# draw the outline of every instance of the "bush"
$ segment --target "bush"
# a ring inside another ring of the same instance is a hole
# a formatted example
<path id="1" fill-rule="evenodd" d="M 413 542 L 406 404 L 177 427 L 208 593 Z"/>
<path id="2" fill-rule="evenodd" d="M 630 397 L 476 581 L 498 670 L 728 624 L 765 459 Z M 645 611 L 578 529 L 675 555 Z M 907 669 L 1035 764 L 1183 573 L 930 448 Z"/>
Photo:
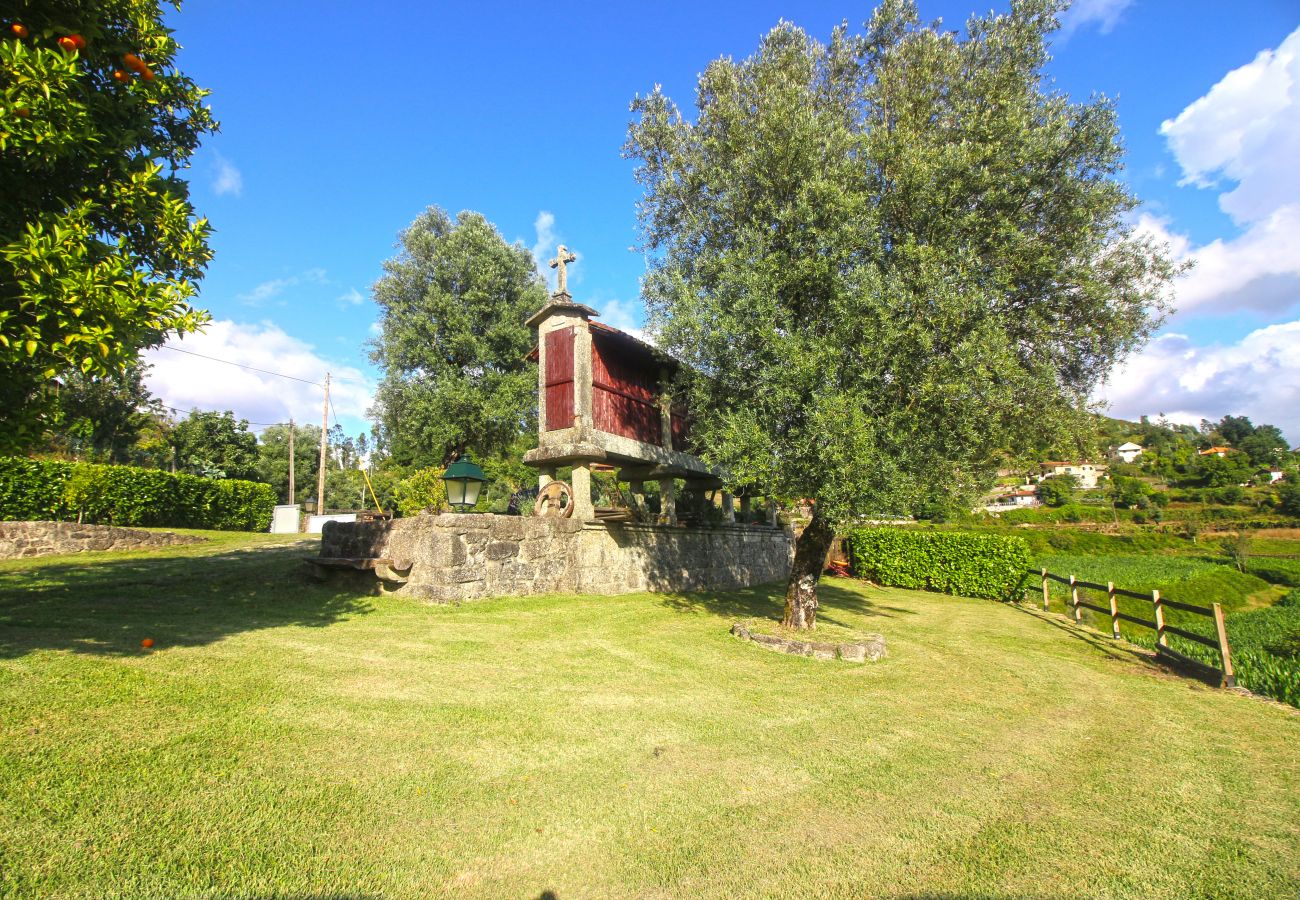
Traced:
<path id="1" fill-rule="evenodd" d="M 883 528 L 867 528 L 851 532 L 848 540 L 855 573 L 884 585 L 1003 600 L 1019 600 L 1028 574 L 1030 556 L 1028 544 L 1019 537 L 967 533 Z"/>
<path id="2" fill-rule="evenodd" d="M 414 472 L 393 486 L 398 512 L 403 516 L 412 516 L 417 515 L 427 509 L 431 509 L 435 512 L 442 512 L 447 508 L 445 483 L 442 479 L 444 469 L 437 467 L 428 467 Z"/>
<path id="3" fill-rule="evenodd" d="M 0 457 L 0 520 L 74 520 L 88 523 L 125 526 L 186 527 L 225 530 L 265 531 L 269 528 L 276 497 L 270 485 L 236 480 L 215 480 L 140 468 Z"/>

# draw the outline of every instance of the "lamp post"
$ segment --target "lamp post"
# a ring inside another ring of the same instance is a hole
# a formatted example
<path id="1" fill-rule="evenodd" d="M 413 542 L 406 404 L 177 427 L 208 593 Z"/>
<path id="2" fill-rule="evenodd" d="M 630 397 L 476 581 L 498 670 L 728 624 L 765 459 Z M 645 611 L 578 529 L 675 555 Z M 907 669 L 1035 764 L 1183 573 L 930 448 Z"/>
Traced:
<path id="1" fill-rule="evenodd" d="M 468 454 L 459 458 L 448 467 L 441 478 L 445 482 L 448 504 L 465 512 L 476 504 L 482 486 L 487 480 L 482 469 L 471 460 Z"/>

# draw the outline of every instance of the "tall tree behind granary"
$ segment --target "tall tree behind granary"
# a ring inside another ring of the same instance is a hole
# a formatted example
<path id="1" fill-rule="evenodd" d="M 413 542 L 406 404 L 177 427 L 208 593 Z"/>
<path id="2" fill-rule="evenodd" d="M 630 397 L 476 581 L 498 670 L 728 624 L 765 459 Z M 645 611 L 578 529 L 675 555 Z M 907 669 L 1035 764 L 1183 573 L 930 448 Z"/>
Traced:
<path id="1" fill-rule="evenodd" d="M 503 452 L 520 433 L 536 428 L 536 367 L 525 359 L 533 343 L 526 319 L 547 301 L 546 287 L 527 248 L 507 243 L 492 224 L 476 212 L 460 212 L 453 221 L 443 210 L 431 206 L 400 235 L 399 253 L 384 264 L 384 273 L 372 290 L 381 312 L 382 335 L 372 343 L 372 358 L 384 371 L 373 408 L 383 425 L 392 458 L 401 465 L 442 466 L 469 448 L 483 456 Z"/>
<path id="2" fill-rule="evenodd" d="M 797 542 L 784 620 L 791 627 L 814 627 L 820 569 L 836 528 L 856 516 L 899 513 L 930 491 L 961 492 L 983 478 L 1003 448 L 1045 445 L 1063 429 L 1082 426 L 1088 392 L 1120 358 L 1142 344 L 1165 311 L 1174 267 L 1166 251 L 1134 233 L 1125 216 L 1138 202 L 1117 179 L 1123 157 L 1114 105 L 1103 97 L 1076 104 L 1044 83 L 1047 43 L 1063 4 L 1049 0 L 1016 0 L 1007 15 L 971 18 L 965 36 L 921 23 L 913 2 L 887 0 L 858 35 L 841 26 L 824 45 L 788 22 L 776 26 L 750 59 L 713 61 L 699 79 L 696 122 L 687 121 L 659 89 L 635 100 L 626 154 L 638 162 L 644 244 L 654 255 L 644 288 L 658 340 L 696 372 L 688 385 L 694 413 L 694 435 L 708 461 L 726 466 L 735 482 L 815 501 L 814 515 Z"/>

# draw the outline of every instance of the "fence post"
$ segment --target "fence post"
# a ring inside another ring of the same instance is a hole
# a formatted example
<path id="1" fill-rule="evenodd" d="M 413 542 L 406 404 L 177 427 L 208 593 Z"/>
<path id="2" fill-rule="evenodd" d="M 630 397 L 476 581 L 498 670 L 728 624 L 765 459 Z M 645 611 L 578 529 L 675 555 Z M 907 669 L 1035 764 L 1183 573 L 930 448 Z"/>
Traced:
<path id="1" fill-rule="evenodd" d="M 1044 611 L 1048 611 L 1049 607 L 1049 588 L 1048 571 L 1046 568 L 1042 568 L 1042 585 L 1043 607 Z"/>
<path id="2" fill-rule="evenodd" d="M 1079 591 L 1076 582 L 1076 576 L 1070 575 L 1070 582 L 1071 600 L 1076 624 L 1081 624 L 1081 613 Z"/>
<path id="3" fill-rule="evenodd" d="M 1212 605 L 1222 663 L 1222 687 L 1234 687 L 1236 683 L 1234 671 L 1232 665 L 1230 652 L 1224 617 L 1220 604 L 1214 602 Z"/>
<path id="4" fill-rule="evenodd" d="M 1118 639 L 1121 637 L 1119 622 L 1119 614 L 1114 584 L 1108 581 L 1107 586 L 1109 604 L 1111 613 L 1113 638 Z"/>
<path id="5" fill-rule="evenodd" d="M 1163 606 L 1159 590 L 1152 590 L 1152 601 L 1154 605 L 1154 617 L 1157 628 L 1157 642 L 1159 646 L 1168 647 L 1167 637 L 1165 633 L 1165 623 L 1163 610 Z"/>

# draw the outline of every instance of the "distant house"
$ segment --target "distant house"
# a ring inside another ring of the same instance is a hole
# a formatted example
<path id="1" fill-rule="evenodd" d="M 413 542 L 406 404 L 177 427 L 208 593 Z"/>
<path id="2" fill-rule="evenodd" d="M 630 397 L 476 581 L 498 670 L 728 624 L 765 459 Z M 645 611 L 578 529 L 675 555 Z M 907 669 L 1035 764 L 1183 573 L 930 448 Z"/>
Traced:
<path id="1" fill-rule="evenodd" d="M 1228 447 L 1216 446 L 1199 451 L 1199 456 L 1208 456 L 1212 455 L 1218 457 L 1225 457 L 1229 452 L 1234 452 L 1234 448 Z"/>
<path id="2" fill-rule="evenodd" d="M 1126 442 L 1113 451 L 1113 457 L 1127 464 L 1133 463 L 1143 452 L 1143 448 L 1139 445 L 1133 442 Z"/>
<path id="3" fill-rule="evenodd" d="M 1108 467 L 1103 464 L 1094 464 L 1086 462 L 1043 462 L 1042 466 L 1043 472 L 1038 478 L 1040 482 L 1046 478 L 1062 475 L 1073 475 L 1081 488 L 1087 490 L 1096 488 L 1101 477 L 1105 475 Z"/>
<path id="4" fill-rule="evenodd" d="M 1015 508 L 1035 507 L 1040 505 L 1035 487 L 1019 487 L 1011 491 L 996 496 L 982 508 L 986 511 L 995 513 Z"/>
<path id="5" fill-rule="evenodd" d="M 1278 482 L 1283 478 L 1285 474 L 1283 470 L 1275 469 L 1268 470 L 1269 482 L 1271 484 Z"/>

